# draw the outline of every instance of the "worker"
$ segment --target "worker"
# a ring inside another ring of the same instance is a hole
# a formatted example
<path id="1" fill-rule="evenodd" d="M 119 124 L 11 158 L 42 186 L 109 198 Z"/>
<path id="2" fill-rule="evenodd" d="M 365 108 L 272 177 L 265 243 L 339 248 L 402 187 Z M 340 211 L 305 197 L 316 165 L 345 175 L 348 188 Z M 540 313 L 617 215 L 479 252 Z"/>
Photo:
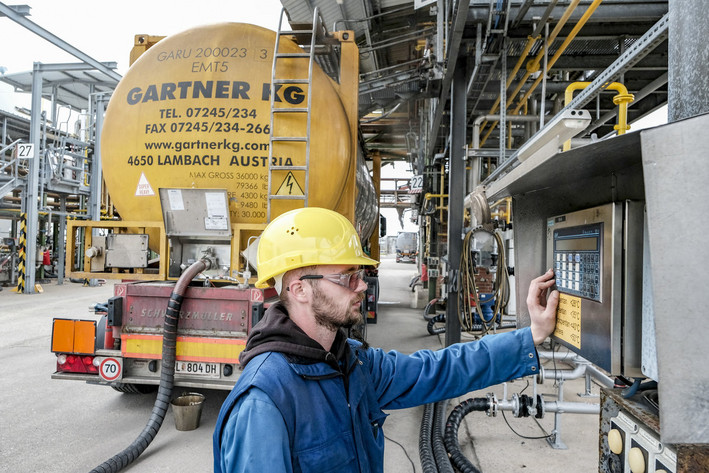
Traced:
<path id="1" fill-rule="evenodd" d="M 284 213 L 269 224 L 261 235 L 257 252 L 258 288 L 274 284 L 280 295 L 280 301 L 270 306 L 252 330 L 240 359 L 243 372 L 221 408 L 213 438 L 215 472 L 231 473 L 238 472 L 383 472 L 385 410 L 406 408 L 460 396 L 472 391 L 524 376 L 536 374 L 539 368 L 535 346 L 543 342 L 554 329 L 558 292 L 545 296 L 555 280 L 551 270 L 531 282 L 527 300 L 532 326 L 510 332 L 487 336 L 477 341 L 457 344 L 437 351 L 421 350 L 409 355 L 369 348 L 347 337 L 344 329 L 361 320 L 360 306 L 367 286 L 363 279 L 362 266 L 375 266 L 379 263 L 365 255 L 354 227 L 346 218 L 333 211 L 310 207 Z"/>

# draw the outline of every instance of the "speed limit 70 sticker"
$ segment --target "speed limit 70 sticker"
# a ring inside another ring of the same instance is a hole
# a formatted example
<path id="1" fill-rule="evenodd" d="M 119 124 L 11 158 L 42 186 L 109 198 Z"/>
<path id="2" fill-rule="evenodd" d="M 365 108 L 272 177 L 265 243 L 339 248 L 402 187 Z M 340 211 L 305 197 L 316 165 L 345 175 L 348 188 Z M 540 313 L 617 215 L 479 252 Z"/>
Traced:
<path id="1" fill-rule="evenodd" d="M 122 373 L 122 359 L 109 357 L 102 360 L 99 366 L 99 373 L 102 378 L 107 381 L 115 381 L 121 379 Z"/>

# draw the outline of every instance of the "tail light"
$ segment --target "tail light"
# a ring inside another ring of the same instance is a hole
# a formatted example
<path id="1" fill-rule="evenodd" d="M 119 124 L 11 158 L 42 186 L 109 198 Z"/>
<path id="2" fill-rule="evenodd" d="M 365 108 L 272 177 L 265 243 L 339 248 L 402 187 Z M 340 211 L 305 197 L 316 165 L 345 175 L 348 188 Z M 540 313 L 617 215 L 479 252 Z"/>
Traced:
<path id="1" fill-rule="evenodd" d="M 89 355 L 75 355 L 59 354 L 57 357 L 57 371 L 60 372 L 86 373 L 97 374 L 98 370 L 94 357 Z"/>

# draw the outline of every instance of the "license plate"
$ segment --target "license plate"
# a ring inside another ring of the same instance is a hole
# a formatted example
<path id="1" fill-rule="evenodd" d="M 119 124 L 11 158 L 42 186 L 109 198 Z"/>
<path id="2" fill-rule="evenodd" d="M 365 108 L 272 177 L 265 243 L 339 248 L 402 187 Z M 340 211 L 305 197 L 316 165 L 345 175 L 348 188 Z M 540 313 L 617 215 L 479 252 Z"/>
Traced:
<path id="1" fill-rule="evenodd" d="M 215 363 L 187 362 L 185 361 L 177 361 L 175 365 L 175 374 L 215 378 L 219 378 L 220 375 L 219 370 L 219 365 Z"/>

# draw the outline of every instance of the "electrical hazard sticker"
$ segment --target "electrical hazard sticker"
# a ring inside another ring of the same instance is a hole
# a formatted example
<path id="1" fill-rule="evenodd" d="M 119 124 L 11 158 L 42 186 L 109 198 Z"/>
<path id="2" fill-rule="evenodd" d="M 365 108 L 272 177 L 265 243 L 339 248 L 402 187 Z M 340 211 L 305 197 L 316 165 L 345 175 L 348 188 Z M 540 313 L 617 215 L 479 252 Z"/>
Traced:
<path id="1" fill-rule="evenodd" d="M 284 180 L 278 189 L 275 195 L 286 196 L 302 196 L 305 194 L 295 178 L 292 172 L 288 172 Z"/>
<path id="2" fill-rule="evenodd" d="M 561 292 L 557 312 L 557 322 L 553 335 L 559 339 L 568 343 L 579 349 L 581 348 L 581 298 L 568 295 Z"/>
<path id="3" fill-rule="evenodd" d="M 135 196 L 154 196 L 155 193 L 147 179 L 144 173 L 141 173 L 141 175 L 136 189 Z"/>

